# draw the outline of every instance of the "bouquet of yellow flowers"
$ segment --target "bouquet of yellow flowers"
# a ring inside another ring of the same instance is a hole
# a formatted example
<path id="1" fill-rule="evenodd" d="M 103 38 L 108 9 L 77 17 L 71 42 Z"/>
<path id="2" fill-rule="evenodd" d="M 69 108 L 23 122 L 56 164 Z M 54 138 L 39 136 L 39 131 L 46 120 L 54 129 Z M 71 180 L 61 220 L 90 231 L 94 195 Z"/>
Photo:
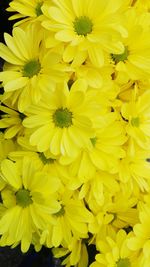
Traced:
<path id="1" fill-rule="evenodd" d="M 13 248 L 21 243 L 21 252 L 27 252 L 31 244 L 39 251 L 44 246 L 51 248 L 55 257 L 62 259 L 62 265 L 80 267 L 150 267 L 150 261 L 150 0 L 12 0 L 9 5 L 8 11 L 13 13 L 9 20 L 17 20 L 14 25 L 12 35 L 4 33 L 5 44 L 0 43 L 0 57 L 5 61 L 3 69 L 0 73 L 0 80 L 4 89 L 0 96 L 0 109 L 2 114 L 0 121 L 0 191 L 1 195 L 0 212 L 0 246 L 9 246 Z M 89 264 L 88 248 L 92 244 L 96 249 L 95 261 Z"/>

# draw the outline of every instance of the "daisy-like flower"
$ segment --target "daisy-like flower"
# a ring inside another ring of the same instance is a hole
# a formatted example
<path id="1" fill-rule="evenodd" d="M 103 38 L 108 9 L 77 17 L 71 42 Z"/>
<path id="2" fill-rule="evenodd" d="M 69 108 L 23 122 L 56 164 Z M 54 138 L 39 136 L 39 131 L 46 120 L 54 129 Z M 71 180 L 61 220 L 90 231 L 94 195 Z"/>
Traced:
<path id="1" fill-rule="evenodd" d="M 147 149 L 150 147 L 150 107 L 149 102 L 150 96 L 150 92 L 149 90 L 145 92 L 140 96 L 139 96 L 137 100 L 132 96 L 131 102 L 127 103 L 123 103 L 121 110 L 121 113 L 123 117 L 126 121 L 126 130 L 129 136 L 133 138 L 138 145 L 142 148 Z"/>
<path id="2" fill-rule="evenodd" d="M 97 245 L 100 252 L 101 253 L 96 255 L 96 261 L 91 264 L 90 267 L 134 267 L 139 266 L 138 264 L 137 253 L 133 254 L 131 250 L 127 247 L 127 241 L 129 237 L 132 234 L 128 234 L 128 237 L 124 230 L 119 230 L 116 234 L 116 236 L 108 236 L 107 235 L 106 240 L 99 240 L 98 245 Z"/>
<path id="3" fill-rule="evenodd" d="M 55 193 L 58 189 L 60 185 L 59 179 L 55 177 L 51 177 L 51 175 L 47 173 L 41 172 L 36 165 L 31 159 L 25 157 L 22 161 L 18 161 L 15 163 L 10 160 L 6 159 L 2 161 L 1 166 L 2 177 L 6 183 L 7 187 L 2 191 L 2 196 L 3 204 L 6 208 L 6 210 L 2 217 L 0 221 L 0 232 L 1 236 L 0 245 L 13 245 L 17 244 L 21 242 L 21 248 L 22 252 L 26 252 L 32 242 L 32 238 L 33 234 L 45 228 L 50 219 L 50 214 L 53 213 L 58 212 L 60 208 L 60 204 L 57 202 L 56 198 Z"/>
<path id="4" fill-rule="evenodd" d="M 57 247 L 66 243 L 67 247 L 72 243 L 73 238 L 77 239 L 78 240 L 81 238 L 88 238 L 88 226 L 93 220 L 93 216 L 91 212 L 87 209 L 83 200 L 78 199 L 77 195 L 72 191 L 64 188 L 60 193 L 58 198 L 61 205 L 61 207 L 59 211 L 53 214 L 49 224 L 44 230 L 41 236 L 41 244 L 46 244 L 47 247 Z"/>
<path id="5" fill-rule="evenodd" d="M 136 224 L 135 225 L 133 228 L 134 234 L 128 241 L 128 246 L 132 251 L 137 252 L 140 254 L 141 258 L 141 264 L 138 266 L 142 267 L 141 266 L 147 267 L 149 266 L 150 258 L 150 230 L 149 226 L 150 222 L 150 199 L 149 195 L 146 195 L 144 201 L 146 203 L 140 203 L 139 208 L 139 218 L 140 222 Z"/>
<path id="6" fill-rule="evenodd" d="M 17 12 L 17 13 L 10 16 L 9 19 L 10 20 L 14 20 L 19 19 L 19 21 L 15 23 L 15 26 L 21 25 L 21 24 L 25 25 L 25 23 L 30 24 L 28 23 L 34 22 L 41 19 L 42 12 L 41 8 L 45 0 L 13 0 L 9 3 L 9 8 L 8 6 L 7 11 L 12 12 Z"/>
<path id="7" fill-rule="evenodd" d="M 22 124 L 22 120 L 26 117 L 25 116 L 24 114 L 19 112 L 13 108 L 1 105 L 0 106 L 0 111 L 4 112 L 6 114 L 1 115 L 0 126 L 0 128 L 6 128 L 4 135 L 4 136 L 6 139 L 10 139 L 17 135 L 22 135 L 24 131 L 24 128 Z"/>
<path id="8" fill-rule="evenodd" d="M 83 64 L 79 66 L 73 67 L 73 64 L 71 64 L 74 70 L 71 75 L 70 79 L 70 83 L 77 79 L 83 79 L 87 82 L 90 87 L 99 89 L 107 82 L 111 80 L 111 75 L 113 72 L 113 68 L 109 65 L 108 64 L 103 67 L 99 68 L 92 65 L 90 61 L 86 60 Z"/>
<path id="9" fill-rule="evenodd" d="M 119 159 L 125 156 L 125 152 L 122 148 L 122 146 L 126 140 L 125 132 L 120 122 L 116 120 L 116 114 L 110 113 L 103 116 L 105 123 L 101 123 L 100 128 L 96 129 L 95 133 L 95 137 L 90 139 L 91 145 L 88 149 L 86 148 L 80 152 L 78 156 L 69 167 L 71 172 L 78 176 L 83 180 L 87 178 L 92 177 L 97 169 L 105 171 L 112 173 L 117 173 L 118 169 Z M 65 163 L 66 157 L 64 160 L 63 157 L 59 159 L 61 163 Z M 109 160 L 111 156 L 111 161 Z M 100 122 L 100 117 L 99 120 Z"/>
<path id="10" fill-rule="evenodd" d="M 69 155 L 70 157 L 74 157 L 78 154 L 80 149 L 89 145 L 90 141 L 94 134 L 92 126 L 92 122 L 90 118 L 91 114 L 90 113 L 91 109 L 88 105 L 93 104 L 88 102 L 88 94 L 85 95 L 80 89 L 82 90 L 82 83 L 75 82 L 72 86 L 70 92 L 66 83 L 62 84 L 59 84 L 55 92 L 50 92 L 42 95 L 44 96 L 39 103 L 38 106 L 34 105 L 30 106 L 29 116 L 24 119 L 23 124 L 26 128 L 31 128 L 33 133 L 31 134 L 30 141 L 31 145 L 36 146 L 39 152 L 43 152 L 49 150 L 52 154 L 57 155 L 61 154 L 64 155 Z M 76 86 L 80 91 L 75 91 Z M 97 108 L 93 109 L 93 113 Z"/>
<path id="11" fill-rule="evenodd" d="M 31 102 L 37 103 L 39 100 L 43 91 L 46 90 L 54 90 L 55 85 L 56 81 L 64 80 L 65 78 L 64 72 L 62 72 L 63 68 L 63 63 L 61 66 L 59 63 L 61 59 L 61 55 L 57 53 L 50 50 L 46 50 L 42 41 L 43 35 L 37 24 L 32 26 L 25 30 L 18 27 L 13 29 L 13 37 L 6 33 L 5 34 L 5 41 L 7 45 L 0 43 L 0 56 L 8 63 L 0 74 L 0 79 L 3 83 L 4 88 L 5 92 L 4 96 L 2 97 L 2 101 L 7 98 L 11 98 L 13 103 L 18 100 L 18 108 L 21 113 L 28 107 Z"/>
<path id="12" fill-rule="evenodd" d="M 149 36 L 150 32 L 149 28 L 150 22 L 150 18 L 145 14 L 139 15 L 135 9 L 129 9 L 126 13 L 126 25 L 128 32 L 128 36 L 122 40 L 124 45 L 124 49 L 123 53 L 119 54 L 111 54 L 111 58 L 114 65 L 114 69 L 115 69 L 118 76 L 123 76 L 122 78 L 124 81 L 125 77 L 132 80 L 148 79 L 150 74 L 150 40 Z M 136 39 L 139 41 L 135 42 L 135 40 Z M 118 78 L 121 79 L 121 77 Z"/>
<path id="13" fill-rule="evenodd" d="M 138 186 L 139 189 L 144 192 L 146 190 L 148 193 L 150 189 L 150 166 L 149 162 L 150 154 L 149 150 L 146 150 L 142 149 L 138 146 L 137 146 L 133 140 L 129 140 L 129 141 L 126 148 L 126 157 L 121 159 L 120 161 L 119 168 L 119 176 L 120 180 L 124 183 L 128 183 L 129 184 L 131 188 L 135 188 Z"/>
<path id="14" fill-rule="evenodd" d="M 65 43 L 66 47 L 64 52 L 63 57 L 66 62 L 70 62 L 78 57 L 79 60 L 83 59 L 83 63 L 88 56 L 92 63 L 96 66 L 102 66 L 104 63 L 104 52 L 113 53 L 122 53 L 124 48 L 121 42 L 121 36 L 126 36 L 127 32 L 123 26 L 120 17 L 127 8 L 129 1 L 125 1 L 115 0 L 115 5 L 113 0 L 106 1 L 98 0 L 76 0 L 78 1 L 70 0 L 72 1 L 64 0 L 63 2 L 60 0 L 57 1 L 53 0 L 52 3 L 43 5 L 42 10 L 45 16 L 45 18 L 42 25 L 51 31 L 55 32 L 55 38 L 61 42 Z"/>
<path id="15" fill-rule="evenodd" d="M 61 265 L 65 265 L 66 267 L 75 266 L 77 265 L 79 267 L 83 266 L 86 267 L 88 266 L 88 253 L 86 245 L 81 239 L 79 240 L 73 238 L 71 243 L 69 244 L 68 248 L 64 247 L 65 246 L 58 248 L 54 248 L 52 251 L 54 255 L 55 258 L 59 258 L 63 257 L 65 258 L 61 263 Z"/>

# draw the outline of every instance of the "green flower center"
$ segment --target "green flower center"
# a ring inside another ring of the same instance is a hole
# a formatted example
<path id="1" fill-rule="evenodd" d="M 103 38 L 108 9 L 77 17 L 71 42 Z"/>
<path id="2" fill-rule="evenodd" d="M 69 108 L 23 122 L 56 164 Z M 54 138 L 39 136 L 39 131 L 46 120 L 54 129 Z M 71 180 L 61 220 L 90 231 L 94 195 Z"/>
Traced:
<path id="1" fill-rule="evenodd" d="M 56 159 L 50 158 L 46 158 L 44 154 L 45 153 L 39 153 L 39 157 L 43 163 L 44 164 L 53 164 L 55 160 Z"/>
<path id="2" fill-rule="evenodd" d="M 127 60 L 129 53 L 128 49 L 126 46 L 125 49 L 123 53 L 121 54 L 111 54 L 111 56 L 114 62 L 117 63 L 121 61 L 123 61 Z"/>
<path id="3" fill-rule="evenodd" d="M 42 10 L 41 9 L 41 8 L 43 4 L 43 2 L 38 2 L 37 7 L 36 5 L 35 12 L 37 16 L 39 16 L 43 14 Z"/>
<path id="4" fill-rule="evenodd" d="M 37 75 L 40 71 L 41 70 L 41 66 L 38 60 L 32 60 L 28 62 L 24 65 L 23 71 L 23 75 L 24 77 L 28 77 L 30 78 L 34 76 L 35 75 Z"/>
<path id="5" fill-rule="evenodd" d="M 130 267 L 131 266 L 130 262 L 128 258 L 124 258 L 126 259 L 120 259 L 117 263 L 117 267 Z"/>
<path id="6" fill-rule="evenodd" d="M 94 147 L 95 147 L 97 139 L 97 137 L 93 137 L 95 138 L 90 138 L 91 142 L 93 146 Z"/>
<path id="7" fill-rule="evenodd" d="M 80 16 L 82 17 L 77 17 L 73 23 L 74 24 L 74 28 L 75 32 L 79 35 L 82 35 L 87 36 L 87 34 L 91 33 L 93 28 L 93 24 L 91 20 L 86 16 Z"/>
<path id="8" fill-rule="evenodd" d="M 17 205 L 18 205 L 24 208 L 33 203 L 32 199 L 31 198 L 29 190 L 24 189 L 20 189 L 16 194 L 16 201 Z"/>
<path id="9" fill-rule="evenodd" d="M 135 127 L 139 127 L 140 123 L 140 121 L 139 117 L 135 117 L 131 119 L 131 125 Z"/>
<path id="10" fill-rule="evenodd" d="M 72 124 L 72 112 L 71 112 L 66 108 L 60 108 L 58 109 L 57 109 L 53 115 L 53 121 L 56 127 L 63 128 L 65 127 L 66 128 L 70 127 Z"/>
<path id="11" fill-rule="evenodd" d="M 65 213 L 64 205 L 61 205 L 61 208 L 57 213 L 53 214 L 54 216 L 59 217 L 64 215 Z"/>

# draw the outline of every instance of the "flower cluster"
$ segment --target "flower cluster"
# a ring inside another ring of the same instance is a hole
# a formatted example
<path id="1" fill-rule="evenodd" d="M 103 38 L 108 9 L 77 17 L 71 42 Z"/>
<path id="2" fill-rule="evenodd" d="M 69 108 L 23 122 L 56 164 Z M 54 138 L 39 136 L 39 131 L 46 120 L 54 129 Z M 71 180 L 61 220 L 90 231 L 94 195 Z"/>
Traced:
<path id="1" fill-rule="evenodd" d="M 5 61 L 3 70 L 0 74 L 1 87 L 0 106 L 1 115 L 0 124 L 0 191 L 1 195 L 0 212 L 0 246 L 8 245 L 14 247 L 21 243 L 21 252 L 26 252 L 32 243 L 37 251 L 43 246 L 53 249 L 54 257 L 62 259 L 62 265 L 80 267 L 149 267 L 150 259 L 150 105 L 150 0 L 12 0 L 8 9 L 11 15 L 10 20 L 18 19 L 13 28 L 12 35 L 4 34 L 5 44 L 0 43 L 0 57 Z M 88 249 L 94 244 L 96 253 L 92 263 L 88 255 Z"/>

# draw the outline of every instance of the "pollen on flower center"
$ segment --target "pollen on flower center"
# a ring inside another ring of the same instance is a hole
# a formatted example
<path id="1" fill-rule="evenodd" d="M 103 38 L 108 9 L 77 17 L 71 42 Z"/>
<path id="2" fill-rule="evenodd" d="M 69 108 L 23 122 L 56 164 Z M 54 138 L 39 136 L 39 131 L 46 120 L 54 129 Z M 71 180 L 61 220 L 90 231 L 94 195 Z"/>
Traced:
<path id="1" fill-rule="evenodd" d="M 23 76 L 31 78 L 32 77 L 35 75 L 36 75 L 40 72 L 41 68 L 41 66 L 38 60 L 32 60 L 28 62 L 24 65 L 23 72 Z"/>
<path id="2" fill-rule="evenodd" d="M 71 112 L 66 108 L 60 108 L 56 110 L 53 115 L 53 121 L 56 127 L 63 128 L 65 127 L 66 128 L 70 127 L 72 124 L 72 112 Z"/>
<path id="3" fill-rule="evenodd" d="M 130 262 L 128 258 L 124 258 L 126 259 L 120 259 L 117 263 L 117 267 L 130 267 L 131 266 Z"/>
<path id="4" fill-rule="evenodd" d="M 91 33 L 93 28 L 93 24 L 91 20 L 86 16 L 80 16 L 82 17 L 77 17 L 73 23 L 74 24 L 74 28 L 75 32 L 79 35 L 82 35 L 87 36 L 87 34 Z"/>
<path id="5" fill-rule="evenodd" d="M 38 2 L 36 7 L 35 10 L 36 15 L 39 16 L 43 14 L 43 13 L 41 9 L 41 8 L 43 4 L 43 2 Z"/>
<path id="6" fill-rule="evenodd" d="M 123 61 L 127 60 L 129 53 L 128 49 L 129 48 L 125 47 L 124 52 L 121 54 L 111 54 L 111 56 L 114 62 L 117 63 L 121 61 Z"/>
<path id="7" fill-rule="evenodd" d="M 131 125 L 135 127 L 139 127 L 140 123 L 140 121 L 139 117 L 135 117 L 131 119 Z"/>
<path id="8" fill-rule="evenodd" d="M 16 196 L 16 201 L 17 205 L 18 205 L 24 208 L 31 204 L 32 204 L 33 201 L 32 201 L 29 190 L 23 189 L 21 189 L 17 191 Z"/>

